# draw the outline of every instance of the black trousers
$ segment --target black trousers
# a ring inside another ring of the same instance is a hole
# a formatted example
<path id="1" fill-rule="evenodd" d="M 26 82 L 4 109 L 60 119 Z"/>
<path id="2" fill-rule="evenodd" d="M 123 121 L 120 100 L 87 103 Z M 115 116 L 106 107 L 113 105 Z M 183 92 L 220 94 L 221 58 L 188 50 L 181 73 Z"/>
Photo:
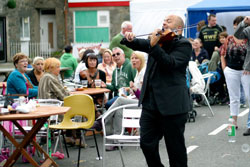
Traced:
<path id="1" fill-rule="evenodd" d="M 182 114 L 170 116 L 162 116 L 159 111 L 155 111 L 143 109 L 140 121 L 140 127 L 141 125 L 140 133 L 141 137 L 140 144 L 148 165 L 150 167 L 165 167 L 161 162 L 159 151 L 159 142 L 162 138 L 164 136 L 166 146 L 169 158 L 170 167 L 187 167 L 187 156 L 185 144 L 184 134 L 185 128 L 185 124 L 187 120 L 187 114 Z"/>

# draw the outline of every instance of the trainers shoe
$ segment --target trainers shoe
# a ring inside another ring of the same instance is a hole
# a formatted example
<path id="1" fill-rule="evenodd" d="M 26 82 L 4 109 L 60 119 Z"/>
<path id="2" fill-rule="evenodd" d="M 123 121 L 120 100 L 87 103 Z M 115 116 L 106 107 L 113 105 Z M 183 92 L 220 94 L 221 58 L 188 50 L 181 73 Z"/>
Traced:
<path id="1" fill-rule="evenodd" d="M 250 128 L 248 128 L 243 134 L 243 136 L 249 136 L 250 134 Z"/>
<path id="2" fill-rule="evenodd" d="M 240 108 L 246 108 L 247 107 L 246 104 L 240 104 Z"/>
<path id="3" fill-rule="evenodd" d="M 196 102 L 198 101 L 194 100 L 193 103 L 193 107 L 200 107 L 201 105 Z"/>

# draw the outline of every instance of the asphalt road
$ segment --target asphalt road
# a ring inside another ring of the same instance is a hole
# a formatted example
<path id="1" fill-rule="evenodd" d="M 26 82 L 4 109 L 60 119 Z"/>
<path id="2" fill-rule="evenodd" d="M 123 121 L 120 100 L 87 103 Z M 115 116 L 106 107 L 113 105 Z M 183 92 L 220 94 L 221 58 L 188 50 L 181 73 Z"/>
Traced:
<path id="1" fill-rule="evenodd" d="M 241 109 L 242 116 L 239 117 L 238 123 L 239 129 L 237 130 L 236 143 L 229 143 L 226 131 L 226 124 L 228 123 L 229 111 L 229 106 L 212 106 L 215 113 L 215 117 L 211 117 L 211 114 L 207 106 L 196 108 L 198 114 L 195 122 L 186 124 L 185 136 L 188 155 L 188 166 L 191 167 L 250 167 L 250 152 L 242 152 L 242 145 L 246 144 L 250 145 L 250 136 L 246 137 L 242 135 L 246 128 L 246 122 L 248 113 L 248 109 Z M 101 167 L 103 161 L 96 161 L 97 154 L 94 145 L 94 141 L 92 136 L 87 136 L 86 141 L 89 147 L 82 149 L 80 165 L 82 167 Z M 147 166 L 144 157 L 140 148 L 127 148 L 123 148 L 123 152 L 126 165 L 132 167 L 143 167 Z M 61 160 L 54 158 L 60 167 L 67 167 L 76 166 L 77 162 L 77 157 L 78 151 L 77 147 L 70 147 L 69 150 L 70 154 L 70 158 L 65 158 Z M 118 167 L 122 166 L 120 158 L 119 151 L 106 152 L 107 157 L 106 162 L 106 167 Z M 168 157 L 163 139 L 160 143 L 160 153 L 163 165 L 168 166 Z M 27 167 L 31 166 L 29 163 L 23 163 L 20 159 L 15 166 L 22 167 Z M 102 136 L 98 133 L 98 143 L 101 154 L 102 154 Z M 42 158 L 35 156 L 35 159 L 39 160 Z"/>
<path id="2" fill-rule="evenodd" d="M 226 131 L 226 127 L 228 123 L 229 113 L 229 107 L 225 105 L 223 106 L 217 105 L 212 107 L 216 116 L 212 117 L 210 112 L 207 106 L 195 108 L 198 114 L 195 122 L 187 123 L 185 133 L 186 144 L 188 155 L 188 166 L 191 167 L 250 167 L 250 152 L 243 152 L 241 147 L 245 144 L 250 145 L 250 136 L 246 137 L 242 135 L 246 128 L 246 124 L 248 113 L 248 109 L 241 109 L 241 115 L 238 120 L 239 129 L 237 130 L 235 143 L 229 143 Z M 94 141 L 92 136 L 90 136 L 86 138 L 87 148 L 83 149 L 82 148 L 80 166 L 83 167 L 102 167 L 102 161 L 96 161 L 97 154 L 94 145 Z M 147 166 L 144 157 L 140 148 L 127 148 L 123 148 L 123 152 L 126 166 L 133 167 L 143 167 Z M 58 159 L 54 159 L 60 167 L 69 167 L 77 165 L 77 159 L 78 151 L 77 147 L 69 147 L 70 158 Z M 119 151 L 107 152 L 106 167 L 118 167 L 122 166 L 120 158 Z M 164 141 L 162 140 L 159 147 L 162 163 L 167 167 L 168 165 L 168 157 L 165 146 Z M 14 166 L 19 167 L 30 167 L 30 163 L 23 163 L 20 158 Z M 99 133 L 97 136 L 99 148 L 102 155 L 102 137 Z M 42 159 L 36 155 L 34 157 L 38 162 Z M 4 80 L 2 76 L 0 76 L 0 81 Z"/>

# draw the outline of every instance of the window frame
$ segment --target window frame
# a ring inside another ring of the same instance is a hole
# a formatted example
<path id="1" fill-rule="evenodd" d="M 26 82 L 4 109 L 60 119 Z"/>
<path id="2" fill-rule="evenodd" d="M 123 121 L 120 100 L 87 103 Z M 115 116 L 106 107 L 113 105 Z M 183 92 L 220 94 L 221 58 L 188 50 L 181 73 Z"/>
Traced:
<path id="1" fill-rule="evenodd" d="M 26 17 L 21 17 L 20 20 L 21 18 L 20 33 L 20 40 L 23 41 L 30 41 L 30 17 L 28 16 Z M 28 22 L 27 21 L 28 27 L 27 25 L 28 30 L 27 33 L 28 31 L 28 36 L 24 36 L 25 34 L 25 28 L 24 24 L 26 24 L 25 21 L 26 18 Z"/>
<path id="2" fill-rule="evenodd" d="M 110 11 L 108 10 L 77 10 L 73 12 L 73 29 L 74 39 L 74 43 L 97 43 L 101 41 L 92 41 L 80 42 L 76 41 L 76 29 L 79 28 L 108 28 L 108 39 L 106 40 L 110 41 Z M 97 13 L 97 25 L 95 26 L 76 26 L 76 12 L 87 12 L 89 11 L 96 11 Z M 107 23 L 105 24 L 100 23 L 100 16 L 102 16 L 105 15 L 107 16 Z"/>

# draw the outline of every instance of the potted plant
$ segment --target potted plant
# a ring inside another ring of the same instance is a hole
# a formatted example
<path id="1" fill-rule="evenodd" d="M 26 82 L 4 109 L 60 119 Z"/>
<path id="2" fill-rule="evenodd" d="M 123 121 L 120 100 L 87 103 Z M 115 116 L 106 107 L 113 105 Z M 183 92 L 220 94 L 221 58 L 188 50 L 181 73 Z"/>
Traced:
<path id="1" fill-rule="evenodd" d="M 16 1 L 14 0 L 8 0 L 7 5 L 9 8 L 14 9 L 16 6 Z"/>

